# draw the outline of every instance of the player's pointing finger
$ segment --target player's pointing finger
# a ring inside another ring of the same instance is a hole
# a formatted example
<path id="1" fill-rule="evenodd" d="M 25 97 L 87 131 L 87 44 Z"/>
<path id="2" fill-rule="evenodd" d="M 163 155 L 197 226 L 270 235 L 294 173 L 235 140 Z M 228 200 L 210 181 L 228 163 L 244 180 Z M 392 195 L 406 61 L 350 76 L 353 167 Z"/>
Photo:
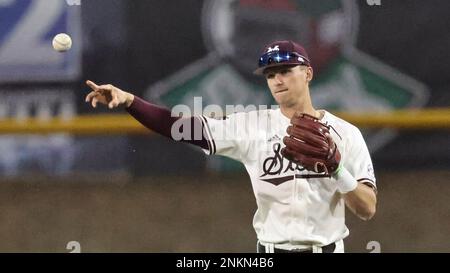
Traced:
<path id="1" fill-rule="evenodd" d="M 107 84 L 108 85 L 102 85 L 96 87 L 101 90 L 113 91 L 113 89 L 111 85 Z"/>
<path id="2" fill-rule="evenodd" d="M 99 88 L 100 87 L 93 82 L 89 80 L 87 80 L 86 83 L 88 86 L 94 90 L 98 90 Z"/>

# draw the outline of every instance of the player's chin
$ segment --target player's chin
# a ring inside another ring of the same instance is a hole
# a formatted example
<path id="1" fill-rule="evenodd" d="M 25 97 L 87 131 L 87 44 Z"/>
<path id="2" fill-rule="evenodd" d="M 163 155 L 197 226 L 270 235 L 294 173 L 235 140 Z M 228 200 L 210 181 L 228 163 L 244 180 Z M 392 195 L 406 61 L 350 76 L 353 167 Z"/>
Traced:
<path id="1" fill-rule="evenodd" d="M 285 93 L 275 94 L 274 97 L 275 101 L 280 105 L 289 105 L 292 99 L 289 97 L 287 92 Z"/>

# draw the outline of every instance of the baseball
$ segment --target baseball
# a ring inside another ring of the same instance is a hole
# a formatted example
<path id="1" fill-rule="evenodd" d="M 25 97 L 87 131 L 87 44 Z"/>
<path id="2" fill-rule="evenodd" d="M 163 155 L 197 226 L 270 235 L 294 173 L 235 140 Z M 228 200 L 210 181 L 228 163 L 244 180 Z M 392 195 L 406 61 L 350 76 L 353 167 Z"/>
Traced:
<path id="1" fill-rule="evenodd" d="M 53 39 L 52 44 L 54 49 L 59 52 L 64 52 L 70 49 L 72 45 L 72 40 L 70 36 L 64 33 L 59 33 L 61 34 L 57 34 Z"/>

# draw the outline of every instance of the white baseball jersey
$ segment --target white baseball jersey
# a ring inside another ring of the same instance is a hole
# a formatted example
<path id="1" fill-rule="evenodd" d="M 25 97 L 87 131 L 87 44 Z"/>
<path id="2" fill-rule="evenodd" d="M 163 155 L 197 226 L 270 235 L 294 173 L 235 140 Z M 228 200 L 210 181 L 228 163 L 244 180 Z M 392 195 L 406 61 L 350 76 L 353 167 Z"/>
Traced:
<path id="1" fill-rule="evenodd" d="M 333 178 L 306 170 L 301 166 L 293 163 L 283 158 L 280 152 L 284 145 L 282 139 L 287 135 L 286 130 L 291 121 L 281 113 L 280 109 L 271 109 L 231 114 L 224 119 L 216 119 L 205 117 L 199 117 L 204 124 L 210 150 L 203 150 L 208 154 L 216 154 L 226 156 L 242 162 L 249 174 L 258 208 L 254 216 L 253 225 L 259 241 L 263 243 L 271 243 L 283 246 L 322 245 L 327 245 L 345 238 L 349 233 L 345 223 L 345 203 L 340 193 L 336 189 L 336 184 Z M 322 110 L 324 115 L 321 121 L 332 126 L 335 130 L 330 130 L 333 138 L 341 154 L 341 160 L 346 168 L 357 180 L 371 183 L 376 187 L 374 174 L 370 155 L 362 135 L 358 128 L 328 112 Z"/>

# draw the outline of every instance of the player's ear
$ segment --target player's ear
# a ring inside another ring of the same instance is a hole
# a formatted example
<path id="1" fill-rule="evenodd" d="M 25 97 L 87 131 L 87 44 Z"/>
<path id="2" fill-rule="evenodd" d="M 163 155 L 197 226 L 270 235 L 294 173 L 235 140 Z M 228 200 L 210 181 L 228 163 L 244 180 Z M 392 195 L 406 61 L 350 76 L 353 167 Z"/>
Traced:
<path id="1" fill-rule="evenodd" d="M 306 70 L 306 74 L 307 72 L 306 77 L 307 81 L 310 82 L 313 78 L 313 71 L 312 67 L 308 66 Z"/>

